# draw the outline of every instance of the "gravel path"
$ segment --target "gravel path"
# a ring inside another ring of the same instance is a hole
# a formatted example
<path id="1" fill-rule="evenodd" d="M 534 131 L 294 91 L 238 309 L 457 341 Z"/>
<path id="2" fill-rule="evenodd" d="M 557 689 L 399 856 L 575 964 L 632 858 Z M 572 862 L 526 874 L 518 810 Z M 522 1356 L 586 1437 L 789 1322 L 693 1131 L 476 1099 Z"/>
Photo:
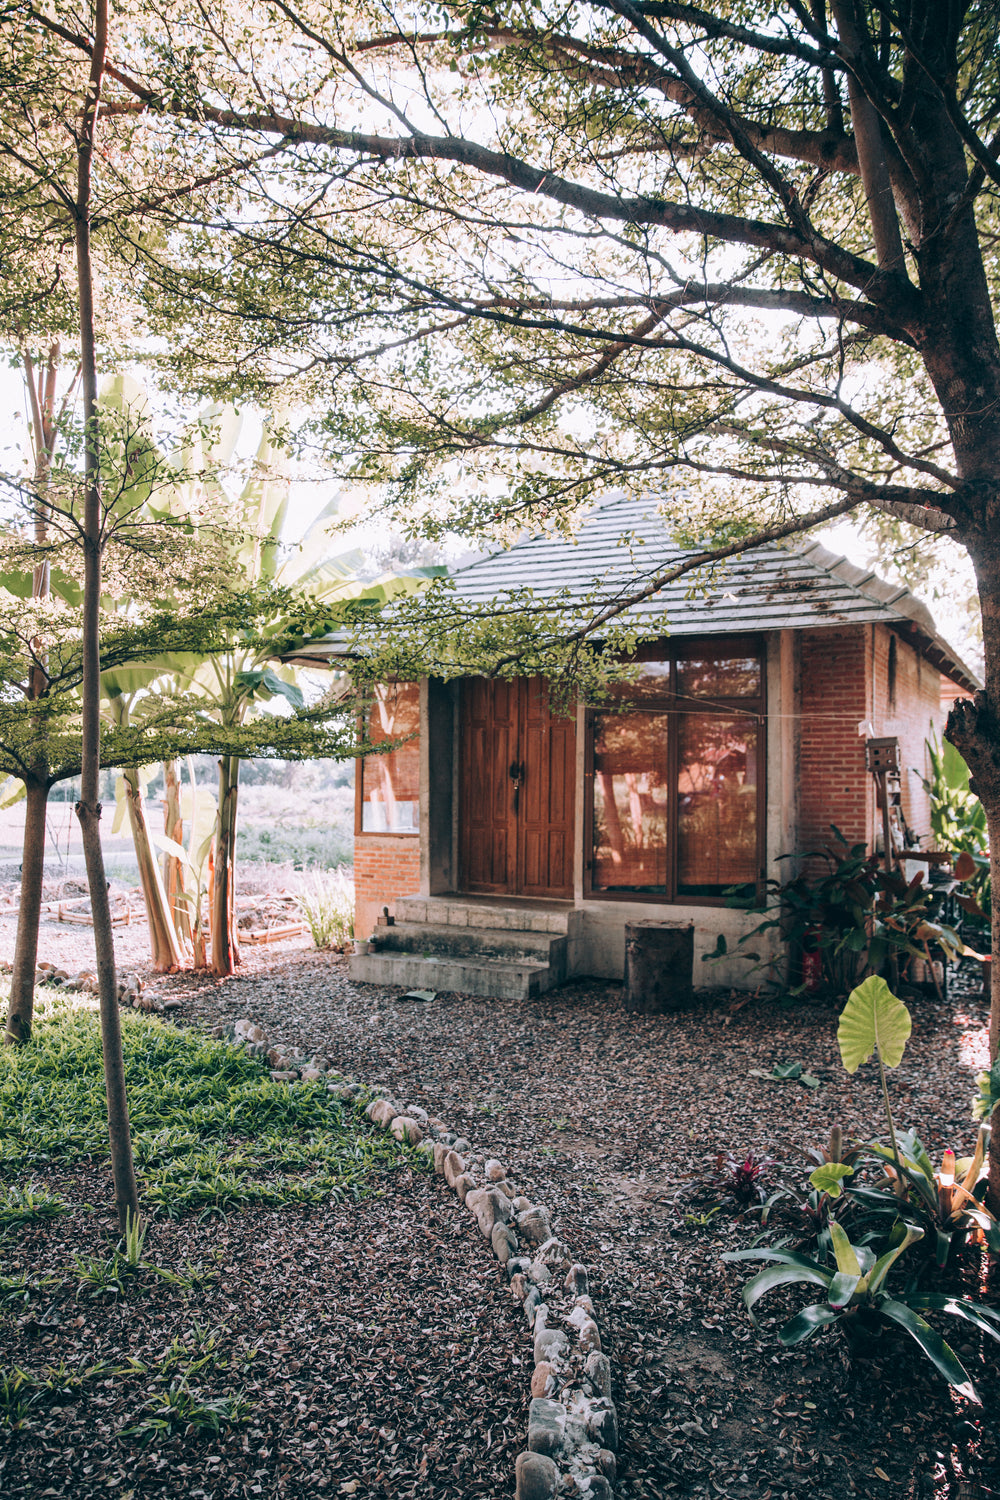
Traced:
<path id="1" fill-rule="evenodd" d="M 880 1095 L 870 1067 L 848 1079 L 839 1064 L 833 1011 L 808 1004 L 788 1011 L 770 1003 L 722 997 L 678 1017 L 625 1015 L 616 985 L 578 981 L 530 1003 L 484 1000 L 442 992 L 429 1005 L 403 1001 L 399 990 L 350 983 L 345 958 L 314 953 L 299 942 L 245 952 L 243 972 L 223 984 L 191 974 L 157 980 L 157 994 L 182 1001 L 178 1020 L 211 1028 L 245 1015 L 263 1024 L 272 1042 L 327 1054 L 347 1075 L 385 1088 L 441 1117 L 482 1151 L 498 1155 L 553 1213 L 555 1230 L 595 1271 L 590 1282 L 606 1347 L 613 1360 L 622 1437 L 618 1493 L 627 1500 L 674 1495 L 838 1500 L 853 1495 L 969 1500 L 1000 1494 L 997 1358 L 950 1331 L 987 1404 L 982 1410 L 957 1401 L 917 1355 L 893 1339 L 873 1359 L 848 1365 L 839 1339 L 821 1335 L 796 1352 L 781 1350 L 767 1315 L 759 1335 L 749 1324 L 738 1294 L 746 1275 L 721 1265 L 720 1251 L 748 1244 L 758 1229 L 720 1195 L 714 1164 L 718 1151 L 752 1149 L 792 1165 L 799 1147 L 824 1139 L 833 1123 L 864 1137 L 881 1130 Z M 913 1038 L 891 1085 L 898 1124 L 915 1125 L 935 1158 L 945 1146 L 971 1148 L 970 1098 L 985 1055 L 985 1011 L 979 996 L 915 1004 Z M 800 1061 L 823 1082 L 815 1092 L 748 1076 L 779 1061 Z M 511 1316 L 512 1351 L 530 1371 L 530 1334 Z M 492 1493 L 510 1494 L 510 1470 Z M 477 1276 L 470 1274 L 468 1295 L 482 1295 Z M 528 1391 L 520 1431 L 507 1438 L 522 1446 Z M 83 956 L 53 951 L 68 966 Z"/>

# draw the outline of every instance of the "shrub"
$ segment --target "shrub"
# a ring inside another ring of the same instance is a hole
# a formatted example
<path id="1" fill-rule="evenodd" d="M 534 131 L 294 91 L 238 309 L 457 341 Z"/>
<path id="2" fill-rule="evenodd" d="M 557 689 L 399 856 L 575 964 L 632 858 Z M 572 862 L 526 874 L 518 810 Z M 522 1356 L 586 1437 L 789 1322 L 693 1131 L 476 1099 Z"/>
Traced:
<path id="1" fill-rule="evenodd" d="M 298 897 L 299 908 L 309 928 L 315 947 L 320 950 L 341 946 L 354 936 L 354 886 L 351 878 L 338 870 L 316 875 L 306 881 Z"/>

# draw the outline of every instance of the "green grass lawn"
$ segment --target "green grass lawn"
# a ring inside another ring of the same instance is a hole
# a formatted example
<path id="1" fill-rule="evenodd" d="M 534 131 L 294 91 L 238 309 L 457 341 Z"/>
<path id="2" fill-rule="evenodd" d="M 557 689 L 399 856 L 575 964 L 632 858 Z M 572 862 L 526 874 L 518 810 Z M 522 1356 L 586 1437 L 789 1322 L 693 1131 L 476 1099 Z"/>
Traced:
<path id="1" fill-rule="evenodd" d="M 325 1081 L 289 1086 L 272 1082 L 264 1065 L 233 1046 L 178 1029 L 153 1018 L 123 1012 L 121 1019 L 134 1155 L 144 1213 L 174 1216 L 190 1212 L 208 1215 L 253 1204 L 316 1203 L 363 1189 L 370 1171 L 398 1161 L 397 1143 L 364 1130 L 357 1111 L 328 1092 Z M 0 1050 L 0 1176 L 7 1198 L 0 1197 L 0 1228 L 23 1217 L 13 1205 L 42 1167 L 106 1159 L 108 1152 L 104 1089 L 97 1011 L 93 1001 L 71 1005 L 61 996 L 41 1001 L 30 1046 Z"/>

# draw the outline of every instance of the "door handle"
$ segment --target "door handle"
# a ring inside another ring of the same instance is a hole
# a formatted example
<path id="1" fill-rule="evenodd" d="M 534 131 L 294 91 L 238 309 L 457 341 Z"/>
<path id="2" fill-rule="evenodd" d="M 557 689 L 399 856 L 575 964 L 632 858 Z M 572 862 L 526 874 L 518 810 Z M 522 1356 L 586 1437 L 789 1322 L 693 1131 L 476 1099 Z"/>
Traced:
<path id="1" fill-rule="evenodd" d="M 524 762 L 512 761 L 509 767 L 508 774 L 513 786 L 513 811 L 516 816 L 519 809 L 519 787 L 524 774 Z"/>

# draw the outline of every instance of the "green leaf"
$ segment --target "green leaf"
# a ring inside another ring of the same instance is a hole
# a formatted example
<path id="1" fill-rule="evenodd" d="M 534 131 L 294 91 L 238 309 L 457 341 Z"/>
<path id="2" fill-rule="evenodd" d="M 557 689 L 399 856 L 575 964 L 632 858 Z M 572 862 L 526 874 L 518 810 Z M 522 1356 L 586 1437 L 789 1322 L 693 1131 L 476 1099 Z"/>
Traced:
<path id="1" fill-rule="evenodd" d="M 867 1288 L 871 1294 L 878 1292 L 884 1283 L 890 1269 L 897 1259 L 913 1244 L 923 1238 L 923 1230 L 912 1225 L 907 1225 L 904 1238 L 899 1245 L 888 1251 L 877 1260 L 867 1281 Z"/>
<path id="2" fill-rule="evenodd" d="M 241 672 L 235 674 L 234 683 L 237 692 L 244 693 L 251 698 L 267 699 L 277 696 L 284 697 L 295 709 L 301 709 L 304 705 L 304 698 L 301 689 L 293 683 L 285 682 L 270 666 Z"/>
<path id="3" fill-rule="evenodd" d="M 813 1304 L 803 1309 L 779 1330 L 778 1337 L 781 1343 L 787 1347 L 791 1347 L 803 1341 L 822 1328 L 842 1318 L 842 1312 L 825 1304 Z"/>
<path id="4" fill-rule="evenodd" d="M 702 955 L 702 961 L 709 961 L 727 955 L 727 943 L 724 934 L 721 933 L 717 935 L 716 946 L 712 951 Z"/>
<path id="5" fill-rule="evenodd" d="M 13 776 L 9 776 L 0 786 L 0 810 L 6 809 L 14 805 L 26 796 L 26 786 L 23 781 Z"/>
<path id="6" fill-rule="evenodd" d="M 753 1307 L 760 1298 L 768 1292 L 783 1285 L 806 1284 L 814 1284 L 829 1289 L 833 1279 L 829 1273 L 821 1270 L 789 1265 L 776 1265 L 764 1269 L 752 1278 L 743 1289 L 742 1297 L 749 1312 L 753 1315 Z"/>
<path id="7" fill-rule="evenodd" d="M 843 1063 L 847 1073 L 852 1074 L 877 1051 L 885 1067 L 894 1068 L 900 1063 L 911 1031 L 911 1018 L 906 1006 L 893 994 L 883 979 L 873 975 L 853 990 L 841 1014 L 837 1037 Z"/>
<path id="8" fill-rule="evenodd" d="M 823 1164 L 811 1173 L 808 1180 L 812 1186 L 821 1192 L 826 1192 L 832 1199 L 841 1196 L 843 1189 L 843 1180 L 854 1173 L 854 1168 L 843 1163 L 832 1162 Z"/>
<path id="9" fill-rule="evenodd" d="M 937 1369 L 958 1393 L 977 1404 L 982 1404 L 967 1372 L 951 1348 L 940 1335 L 908 1306 L 886 1297 L 879 1305 L 879 1314 L 896 1323 L 911 1335 L 928 1356 Z"/>
<path id="10" fill-rule="evenodd" d="M 912 1298 L 911 1305 L 914 1309 L 922 1309 L 942 1311 L 962 1319 L 974 1325 L 980 1331 L 1000 1342 L 1000 1314 L 993 1309 L 979 1306 L 965 1298 L 957 1298 L 947 1294 L 935 1293 Z"/>
<path id="11" fill-rule="evenodd" d="M 838 1269 L 842 1273 L 859 1277 L 862 1275 L 862 1269 L 856 1253 L 841 1225 L 832 1219 L 829 1226 L 831 1241 Z"/>
<path id="12" fill-rule="evenodd" d="M 828 1302 L 831 1307 L 839 1310 L 847 1307 L 861 1282 L 861 1276 L 844 1273 L 839 1273 L 831 1279 L 828 1290 Z"/>
<path id="13" fill-rule="evenodd" d="M 780 1264 L 785 1264 L 820 1273 L 824 1278 L 824 1285 L 828 1282 L 831 1273 L 817 1262 L 799 1252 L 770 1247 L 762 1247 L 738 1251 L 724 1252 L 721 1257 L 724 1262 L 731 1263 L 754 1260 L 770 1260 Z"/>

